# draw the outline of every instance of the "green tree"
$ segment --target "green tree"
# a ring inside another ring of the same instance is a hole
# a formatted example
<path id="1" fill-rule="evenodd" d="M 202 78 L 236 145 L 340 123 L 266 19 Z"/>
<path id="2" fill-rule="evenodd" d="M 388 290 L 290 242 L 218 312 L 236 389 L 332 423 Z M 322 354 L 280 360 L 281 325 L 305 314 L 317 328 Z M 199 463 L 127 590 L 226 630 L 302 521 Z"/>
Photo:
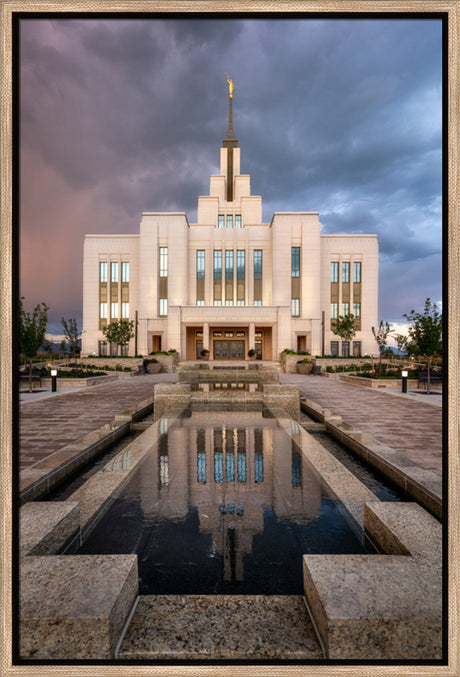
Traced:
<path id="1" fill-rule="evenodd" d="M 407 336 L 400 334 L 395 334 L 394 337 L 395 340 L 399 351 L 404 354 L 408 354 L 408 349 L 409 339 Z"/>
<path id="2" fill-rule="evenodd" d="M 65 338 L 69 344 L 69 348 L 71 357 L 76 358 L 80 351 L 79 343 L 81 332 L 78 328 L 77 323 L 75 318 L 71 318 L 66 321 L 62 316 L 61 321 L 64 331 Z"/>
<path id="3" fill-rule="evenodd" d="M 52 344 L 47 340 L 45 340 L 42 345 L 42 349 L 49 355 L 50 355 L 53 349 L 52 348 Z"/>
<path id="4" fill-rule="evenodd" d="M 121 346 L 126 345 L 134 335 L 134 321 L 130 321 L 126 319 L 113 320 L 110 324 L 103 328 L 103 332 L 109 342 Z"/>
<path id="5" fill-rule="evenodd" d="M 379 351 L 379 375 L 382 370 L 382 357 L 385 351 L 388 338 L 389 334 L 393 331 L 390 328 L 389 323 L 381 320 L 378 328 L 376 331 L 375 327 L 372 327 L 372 332 L 376 341 L 378 345 Z"/>
<path id="6" fill-rule="evenodd" d="M 332 330 L 335 335 L 339 336 L 342 340 L 350 342 L 356 334 L 355 319 L 353 313 L 348 313 L 344 316 L 340 316 L 334 321 Z"/>
<path id="7" fill-rule="evenodd" d="M 430 380 L 431 358 L 442 351 L 442 315 L 438 310 L 437 305 L 427 298 L 425 302 L 423 313 L 419 313 L 412 309 L 409 314 L 403 314 L 403 316 L 410 324 L 408 331 L 410 337 L 419 354 L 424 356 L 427 360 L 427 393 L 430 393 Z"/>
<path id="8" fill-rule="evenodd" d="M 20 351 L 29 361 L 29 392 L 32 392 L 32 358 L 35 357 L 37 352 L 44 342 L 47 323 L 47 315 L 49 308 L 45 303 L 36 304 L 32 314 L 25 312 L 23 304 L 23 296 L 20 300 L 19 325 L 19 335 Z"/>

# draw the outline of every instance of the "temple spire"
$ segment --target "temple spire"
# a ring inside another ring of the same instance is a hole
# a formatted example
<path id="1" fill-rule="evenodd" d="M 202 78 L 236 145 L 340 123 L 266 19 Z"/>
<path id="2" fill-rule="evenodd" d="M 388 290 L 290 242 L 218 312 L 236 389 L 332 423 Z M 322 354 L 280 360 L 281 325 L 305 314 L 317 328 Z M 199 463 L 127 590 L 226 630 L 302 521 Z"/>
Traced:
<path id="1" fill-rule="evenodd" d="M 232 104 L 234 85 L 233 81 L 229 78 L 228 74 L 226 74 L 229 90 L 229 121 L 228 125 L 227 136 L 223 141 L 223 147 L 227 149 L 227 201 L 233 201 L 233 182 L 234 178 L 233 173 L 233 149 L 238 146 L 238 141 L 235 137 L 233 127 Z"/>
<path id="2" fill-rule="evenodd" d="M 229 77 L 227 73 L 226 73 L 229 90 L 229 119 L 227 135 L 226 139 L 235 139 L 233 127 L 232 104 L 234 85 L 233 81 Z"/>

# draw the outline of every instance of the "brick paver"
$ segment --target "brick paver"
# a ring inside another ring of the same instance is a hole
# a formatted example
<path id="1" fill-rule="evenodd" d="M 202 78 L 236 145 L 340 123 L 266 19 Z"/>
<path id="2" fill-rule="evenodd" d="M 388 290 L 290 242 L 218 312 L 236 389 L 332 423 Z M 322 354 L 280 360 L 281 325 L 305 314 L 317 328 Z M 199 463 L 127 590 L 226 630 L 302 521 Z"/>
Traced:
<path id="1" fill-rule="evenodd" d="M 177 380 L 177 374 L 161 374 L 121 378 L 116 381 L 81 389 L 60 395 L 21 403 L 20 408 L 19 438 L 20 444 L 20 468 L 28 467 L 65 446 L 79 439 L 90 432 L 112 421 L 116 414 L 135 408 L 137 404 L 152 396 L 155 383 L 173 382 Z"/>
<path id="2" fill-rule="evenodd" d="M 342 416 L 344 420 L 363 432 L 367 433 L 405 455 L 420 466 L 441 474 L 442 446 L 442 408 L 411 398 L 404 398 L 380 391 L 357 387 L 335 380 L 312 375 L 280 374 L 280 383 L 299 385 L 302 395 Z M 153 384 L 160 382 L 175 382 L 178 374 L 160 374 L 121 379 L 116 381 L 41 400 L 20 403 L 20 468 L 28 467 L 66 445 L 79 439 L 88 433 L 113 420 L 116 414 L 135 407 L 139 403 L 153 395 Z"/>
<path id="3" fill-rule="evenodd" d="M 442 471 L 442 408 L 413 398 L 398 396 L 381 390 L 359 387 L 336 380 L 313 375 L 280 374 L 280 382 L 300 386 L 301 395 L 342 416 L 344 421 L 351 424 L 357 429 L 368 434 L 409 458 L 418 465 L 441 475 Z"/>

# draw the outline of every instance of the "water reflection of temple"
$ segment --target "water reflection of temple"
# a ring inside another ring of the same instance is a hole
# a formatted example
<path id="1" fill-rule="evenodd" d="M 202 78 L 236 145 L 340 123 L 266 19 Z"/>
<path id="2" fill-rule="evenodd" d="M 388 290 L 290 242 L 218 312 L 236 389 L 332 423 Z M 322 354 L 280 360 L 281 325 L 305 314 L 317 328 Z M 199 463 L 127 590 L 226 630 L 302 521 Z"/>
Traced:
<path id="1" fill-rule="evenodd" d="M 241 411 L 213 412 L 211 427 L 208 412 L 193 412 L 191 417 L 175 422 L 143 465 L 135 491 L 139 493 L 145 519 L 153 522 L 161 519 L 184 520 L 193 506 L 198 509 L 200 534 L 212 534 L 212 551 L 224 557 L 224 579 L 230 581 L 243 580 L 243 556 L 252 552 L 253 537 L 264 531 L 264 508 L 271 507 L 278 521 L 304 522 L 319 517 L 321 489 L 308 463 L 295 443 L 296 431 L 294 426 L 292 439 L 275 418 L 261 418 L 260 413 Z M 159 423 L 166 434 L 168 424 L 166 419 Z"/>

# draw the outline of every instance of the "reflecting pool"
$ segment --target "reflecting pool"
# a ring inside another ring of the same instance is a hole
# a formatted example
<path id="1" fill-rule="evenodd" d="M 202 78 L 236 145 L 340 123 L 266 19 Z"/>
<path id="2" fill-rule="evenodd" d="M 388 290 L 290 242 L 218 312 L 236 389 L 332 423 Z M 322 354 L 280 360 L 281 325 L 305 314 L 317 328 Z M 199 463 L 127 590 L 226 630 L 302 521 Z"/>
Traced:
<path id="1" fill-rule="evenodd" d="M 364 549 L 336 503 L 326 495 L 317 475 L 295 442 L 296 434 L 290 435 L 280 420 L 260 411 L 188 411 L 178 418 L 160 420 L 161 436 L 80 549 L 78 553 L 138 553 L 139 594 L 302 594 L 302 553 L 364 553 Z M 129 448 L 119 460 L 120 464 L 129 463 Z M 297 424 L 290 420 L 293 434 Z"/>

